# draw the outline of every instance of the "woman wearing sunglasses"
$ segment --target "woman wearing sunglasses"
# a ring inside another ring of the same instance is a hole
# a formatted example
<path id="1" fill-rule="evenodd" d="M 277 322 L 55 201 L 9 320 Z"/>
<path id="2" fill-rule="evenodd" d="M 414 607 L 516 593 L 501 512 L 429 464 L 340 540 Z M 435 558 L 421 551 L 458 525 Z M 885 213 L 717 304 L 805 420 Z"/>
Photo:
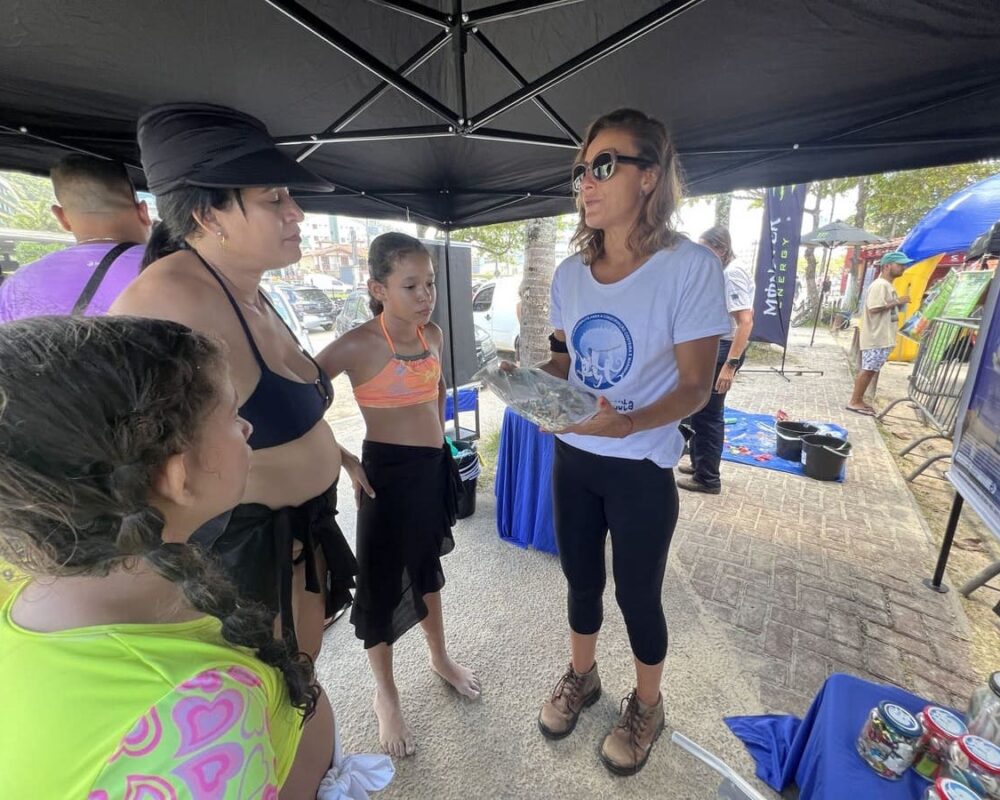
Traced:
<path id="1" fill-rule="evenodd" d="M 644 766 L 665 722 L 660 684 L 668 637 L 661 596 L 669 545 L 679 512 L 673 471 L 684 448 L 677 422 L 702 407 L 709 397 L 719 337 L 729 331 L 722 272 L 714 253 L 676 233 L 671 224 L 681 195 L 676 154 L 663 124 L 638 111 L 623 108 L 599 119 L 589 128 L 571 176 L 580 216 L 574 243 L 578 251 L 559 266 L 553 280 L 551 302 L 551 356 L 542 369 L 601 395 L 598 412 L 591 420 L 557 433 L 552 483 L 557 543 L 568 590 L 571 662 L 539 714 L 538 725 L 545 736 L 554 740 L 571 734 L 581 711 L 599 698 L 601 686 L 595 658 L 605 584 L 605 540 L 611 534 L 616 597 L 627 627 L 636 670 L 635 685 L 622 702 L 620 717 L 598 750 L 603 763 L 615 774 L 634 774 Z"/>

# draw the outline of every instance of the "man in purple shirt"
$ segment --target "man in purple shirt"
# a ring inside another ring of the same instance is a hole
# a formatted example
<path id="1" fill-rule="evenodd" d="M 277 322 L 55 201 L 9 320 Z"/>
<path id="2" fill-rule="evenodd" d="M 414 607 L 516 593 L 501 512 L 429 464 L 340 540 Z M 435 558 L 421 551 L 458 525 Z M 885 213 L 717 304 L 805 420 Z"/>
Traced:
<path id="1" fill-rule="evenodd" d="M 61 226 L 76 238 L 77 245 L 48 255 L 17 270 L 0 285 L 0 323 L 41 315 L 104 314 L 118 295 L 138 274 L 151 223 L 145 202 L 139 201 L 125 167 L 120 163 L 74 153 L 62 159 L 50 172 L 57 203 L 51 209 Z"/>

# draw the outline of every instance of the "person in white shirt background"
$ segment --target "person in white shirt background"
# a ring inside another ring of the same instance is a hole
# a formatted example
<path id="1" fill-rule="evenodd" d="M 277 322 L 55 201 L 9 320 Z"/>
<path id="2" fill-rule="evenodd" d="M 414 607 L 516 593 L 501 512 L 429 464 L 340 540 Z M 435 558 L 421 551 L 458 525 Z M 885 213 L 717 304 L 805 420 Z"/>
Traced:
<path id="1" fill-rule="evenodd" d="M 603 617 L 602 598 L 605 582 L 605 541 L 610 530 L 617 601 L 626 622 L 636 672 L 635 684 L 623 702 L 621 717 L 600 745 L 600 759 L 614 774 L 634 774 L 644 766 L 665 722 L 660 686 L 668 637 L 661 596 L 670 540 L 677 520 L 678 500 L 673 474 L 684 445 L 677 424 L 708 401 L 719 337 L 730 332 L 722 272 L 715 254 L 677 233 L 672 222 L 680 199 L 677 154 L 662 123 L 636 110 L 622 109 L 599 118 L 589 129 L 572 172 L 580 219 L 574 243 L 578 251 L 558 266 L 551 289 L 551 358 L 541 366 L 546 372 L 601 395 L 599 412 L 592 419 L 557 434 L 553 474 L 553 499 L 557 544 L 568 586 L 571 662 L 539 714 L 538 725 L 547 738 L 561 738 L 573 732 L 580 712 L 595 701 L 602 690 L 596 664 L 596 644 Z"/>
<path id="2" fill-rule="evenodd" d="M 745 354 L 753 326 L 753 309 L 755 290 L 753 273 L 743 262 L 735 257 L 729 230 L 723 226 L 714 226 L 702 234 L 699 241 L 717 255 L 724 269 L 725 285 L 725 302 L 732 321 L 732 330 L 721 339 L 716 359 L 713 390 L 707 405 L 684 421 L 694 433 L 689 442 L 691 466 L 679 466 L 679 471 L 692 477 L 678 479 L 677 486 L 685 490 L 716 494 L 721 492 L 720 468 L 725 432 L 724 408 L 726 395 L 745 359 Z"/>

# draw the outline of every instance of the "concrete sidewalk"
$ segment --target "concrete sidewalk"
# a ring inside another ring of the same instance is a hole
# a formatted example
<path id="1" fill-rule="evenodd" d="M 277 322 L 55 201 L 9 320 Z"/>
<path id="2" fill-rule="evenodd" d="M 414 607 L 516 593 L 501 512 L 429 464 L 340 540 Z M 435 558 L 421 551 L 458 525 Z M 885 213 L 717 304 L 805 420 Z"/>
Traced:
<path id="1" fill-rule="evenodd" d="M 808 347 L 808 331 L 794 330 L 789 343 L 788 368 L 823 370 L 823 375 L 792 376 L 788 383 L 776 375 L 744 373 L 729 397 L 729 405 L 746 411 L 773 414 L 782 408 L 794 419 L 831 421 L 847 427 L 854 448 L 844 484 L 828 484 L 766 470 L 724 464 L 721 496 L 689 496 L 671 558 L 685 572 L 747 665 L 752 665 L 760 702 L 770 711 L 803 712 L 824 679 L 833 671 L 846 671 L 870 680 L 894 683 L 933 700 L 964 708 L 971 690 L 981 678 L 968 667 L 969 624 L 954 593 L 939 596 L 919 582 L 932 573 L 938 551 L 915 502 L 886 447 L 873 419 L 844 410 L 853 382 L 843 350 L 824 330 L 818 333 L 815 346 Z"/>
<path id="2" fill-rule="evenodd" d="M 675 561 L 669 568 L 664 593 L 670 631 L 670 647 L 664 679 L 667 727 L 643 773 L 633 778 L 614 778 L 598 760 L 597 747 L 617 718 L 620 701 L 633 685 L 634 676 L 627 636 L 609 582 L 605 597 L 606 619 L 598 652 L 604 694 L 582 717 L 574 734 L 558 743 L 545 740 L 536 727 L 537 711 L 569 662 L 564 579 L 555 556 L 506 544 L 496 534 L 494 497 L 480 492 L 475 515 L 455 527 L 456 550 L 442 560 L 448 581 L 442 595 L 449 648 L 455 658 L 475 668 L 485 685 L 480 702 L 465 701 L 429 669 L 422 633 L 416 628 L 401 639 L 394 652 L 397 681 L 410 724 L 418 739 L 418 755 L 398 762 L 395 782 L 378 797 L 412 800 L 456 800 L 475 797 L 543 800 L 583 800 L 587 798 L 714 798 L 721 778 L 668 740 L 675 729 L 717 754 L 747 778 L 753 777 L 753 762 L 722 722 L 723 714 L 756 714 L 764 711 L 734 649 Z M 345 617 L 328 631 L 317 667 L 321 682 L 329 694 L 348 752 L 378 751 L 377 725 L 372 707 L 374 684 L 363 648 Z M 340 441 L 357 453 L 363 433 L 360 418 L 341 418 L 332 423 Z M 354 542 L 355 511 L 346 481 L 340 486 L 340 523 L 350 543 Z M 498 419 L 495 408 L 483 418 Z"/>
<path id="3" fill-rule="evenodd" d="M 773 374 L 743 374 L 729 398 L 730 405 L 751 412 L 772 413 L 782 408 L 794 418 L 828 420 L 848 427 L 855 448 L 845 484 L 827 484 L 763 469 L 723 464 L 724 491 L 718 496 L 684 493 L 664 594 L 672 640 L 664 680 L 668 728 L 643 773 L 631 779 L 612 778 L 598 762 L 596 751 L 633 679 L 628 644 L 609 580 L 599 658 L 605 693 L 566 741 L 544 741 L 534 724 L 538 708 L 566 665 L 565 583 L 555 557 L 501 543 L 495 532 L 493 495 L 479 493 L 477 514 L 455 528 L 456 550 L 444 560 L 448 583 L 443 593 L 448 640 L 454 655 L 477 669 L 485 685 L 481 702 L 465 702 L 429 670 L 421 634 L 414 629 L 396 647 L 397 679 L 419 746 L 418 756 L 398 763 L 396 781 L 382 796 L 390 798 L 713 798 L 720 779 L 667 740 L 675 728 L 709 748 L 748 778 L 753 774 L 752 762 L 721 720 L 724 715 L 772 712 L 802 713 L 829 673 L 843 670 L 875 681 L 892 682 L 940 702 L 962 705 L 979 678 L 968 667 L 969 626 L 954 596 L 932 594 L 919 583 L 933 568 L 936 547 L 872 420 L 843 410 L 852 382 L 842 350 L 823 331 L 812 349 L 797 331 L 790 342 L 789 367 L 824 370 L 825 375 L 793 377 L 790 383 Z M 318 667 L 337 714 L 348 751 L 376 750 L 377 729 L 371 703 L 374 686 L 361 645 L 344 619 L 329 631 Z M 358 448 L 362 431 L 359 417 L 335 419 L 334 430 L 347 447 Z M 341 522 L 353 542 L 354 513 L 347 486 L 341 486 Z M 500 418 L 496 401 L 484 396 L 484 432 Z"/>

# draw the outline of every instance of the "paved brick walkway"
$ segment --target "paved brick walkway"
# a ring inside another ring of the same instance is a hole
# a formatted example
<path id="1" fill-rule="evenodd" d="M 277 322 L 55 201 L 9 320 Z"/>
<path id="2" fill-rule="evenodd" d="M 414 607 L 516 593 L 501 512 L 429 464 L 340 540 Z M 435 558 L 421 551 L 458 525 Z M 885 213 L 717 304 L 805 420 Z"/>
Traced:
<path id="1" fill-rule="evenodd" d="M 940 702 L 963 705 L 979 679 L 968 666 L 969 625 L 953 593 L 938 596 L 919 582 L 933 571 L 937 548 L 873 421 L 843 410 L 852 382 L 843 349 L 821 330 L 812 349 L 808 345 L 808 333 L 794 332 L 790 340 L 788 366 L 824 370 L 826 374 L 793 377 L 789 384 L 776 375 L 744 373 L 729 397 L 729 405 L 749 412 L 772 413 L 783 408 L 792 418 L 832 421 L 848 428 L 854 447 L 845 484 L 823 483 L 796 476 L 723 462 L 723 493 L 718 496 L 682 493 L 681 518 L 671 553 L 744 658 L 748 672 L 754 673 L 762 705 L 771 711 L 802 713 L 826 676 L 844 670 L 871 680 L 893 683 Z"/>

